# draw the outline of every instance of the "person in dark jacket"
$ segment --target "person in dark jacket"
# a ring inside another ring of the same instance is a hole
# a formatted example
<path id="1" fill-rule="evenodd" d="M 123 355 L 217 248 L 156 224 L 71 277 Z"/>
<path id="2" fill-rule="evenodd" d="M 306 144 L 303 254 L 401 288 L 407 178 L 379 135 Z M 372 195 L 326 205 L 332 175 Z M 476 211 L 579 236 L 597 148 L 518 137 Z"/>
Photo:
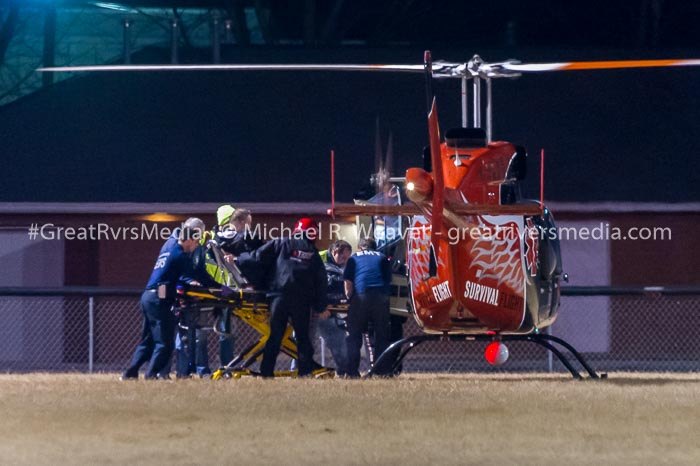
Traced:
<path id="1" fill-rule="evenodd" d="M 208 247 L 204 247 L 208 239 L 213 239 L 224 254 L 224 260 L 229 260 L 234 256 L 253 251 L 263 243 L 261 239 L 254 236 L 254 232 L 251 228 L 252 220 L 251 212 L 246 209 L 237 209 L 229 204 L 220 206 L 217 210 L 217 224 L 212 231 L 207 234 L 202 244 L 192 256 L 198 273 L 202 274 L 206 273 L 206 277 L 198 281 L 203 285 L 209 287 L 218 287 L 222 285 L 230 285 L 232 280 L 228 271 L 217 262 L 214 252 Z M 233 360 L 235 340 L 233 324 L 231 320 L 231 310 L 228 306 L 214 310 L 219 344 L 219 361 L 222 366 Z M 196 334 L 196 371 L 199 376 L 211 374 L 208 353 L 208 332 L 197 329 Z M 178 333 L 176 344 L 178 351 L 178 377 L 188 376 L 192 369 L 188 367 L 190 354 L 185 349 L 182 336 Z M 261 282 L 261 278 L 255 269 L 244 274 L 250 283 L 259 288 Z"/>
<path id="2" fill-rule="evenodd" d="M 389 300 L 391 279 L 392 275 L 390 262 L 383 253 L 376 251 L 376 242 L 370 238 L 360 240 L 359 246 L 360 250 L 350 257 L 344 270 L 345 288 L 346 294 L 350 300 L 350 305 L 347 322 L 348 328 L 348 335 L 346 339 L 347 353 L 347 376 L 352 377 L 359 377 L 360 352 L 363 338 L 363 332 L 367 332 L 370 321 L 374 330 L 374 353 L 377 359 L 388 346 L 389 336 Z"/>
<path id="3" fill-rule="evenodd" d="M 167 240 L 161 249 L 153 270 L 141 298 L 140 304 L 144 319 L 141 341 L 136 348 L 129 366 L 122 375 L 122 379 L 137 379 L 140 366 L 149 361 L 146 378 L 167 378 L 174 344 L 176 319 L 171 310 L 176 294 L 176 286 L 182 277 L 193 276 L 194 268 L 191 255 L 198 248 L 200 239 L 205 229 L 204 224 L 199 218 L 190 218 Z"/>
<path id="4" fill-rule="evenodd" d="M 311 218 L 303 218 L 296 222 L 293 233 L 290 237 L 272 240 L 251 253 L 244 253 L 236 259 L 242 268 L 252 264 L 260 264 L 268 277 L 267 288 L 270 301 L 270 322 L 271 332 L 264 349 L 260 370 L 262 377 L 274 377 L 274 368 L 287 323 L 291 319 L 296 338 L 299 364 L 298 376 L 310 375 L 313 369 L 313 347 L 309 336 L 311 310 L 320 313 L 325 310 L 327 301 L 327 288 L 325 268 L 314 242 L 318 235 L 318 226 Z"/>
<path id="5" fill-rule="evenodd" d="M 228 227 L 217 232 L 215 240 L 224 252 L 234 256 L 238 256 L 245 252 L 252 252 L 263 244 L 262 239 L 256 236 L 256 232 L 252 227 L 252 216 L 250 210 L 241 208 L 235 210 L 231 217 Z"/>
<path id="6" fill-rule="evenodd" d="M 252 216 L 250 210 L 246 209 L 236 209 L 231 216 L 230 222 L 226 227 L 216 232 L 215 240 L 225 254 L 224 259 L 228 261 L 234 257 L 239 256 L 244 253 L 250 253 L 263 245 L 263 240 L 252 227 Z M 250 284 L 255 288 L 263 288 L 265 284 L 265 278 L 264 273 L 259 264 L 247 262 L 238 264 L 241 272 Z"/>

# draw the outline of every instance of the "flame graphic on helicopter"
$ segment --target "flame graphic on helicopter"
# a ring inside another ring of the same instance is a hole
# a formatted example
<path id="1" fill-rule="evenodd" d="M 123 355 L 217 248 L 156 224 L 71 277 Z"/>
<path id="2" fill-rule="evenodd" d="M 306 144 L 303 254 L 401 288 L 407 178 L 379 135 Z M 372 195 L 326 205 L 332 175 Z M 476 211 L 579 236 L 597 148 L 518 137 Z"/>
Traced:
<path id="1" fill-rule="evenodd" d="M 498 286 L 505 285 L 515 291 L 521 290 L 523 285 L 523 272 L 520 257 L 521 251 L 519 234 L 507 234 L 477 238 L 470 249 L 470 257 L 472 258 L 471 269 L 477 269 L 474 274 L 479 279 L 495 279 Z M 503 231 L 520 232 L 518 225 L 512 221 L 498 227 L 479 216 L 479 225 L 480 231 Z"/>

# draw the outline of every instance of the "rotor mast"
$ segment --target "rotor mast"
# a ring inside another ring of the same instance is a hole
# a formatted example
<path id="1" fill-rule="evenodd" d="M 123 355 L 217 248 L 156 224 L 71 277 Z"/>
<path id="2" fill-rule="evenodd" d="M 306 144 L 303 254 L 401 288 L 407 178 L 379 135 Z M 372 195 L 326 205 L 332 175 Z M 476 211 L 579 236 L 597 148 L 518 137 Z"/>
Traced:
<path id="1" fill-rule="evenodd" d="M 474 128 L 484 128 L 486 135 L 487 144 L 492 141 L 493 112 L 492 101 L 492 86 L 491 77 L 485 75 L 481 72 L 484 62 L 478 55 L 474 55 L 470 61 L 464 64 L 464 72 L 461 78 L 461 91 L 462 127 L 469 128 L 468 90 L 468 80 L 472 79 L 472 120 Z M 482 106 L 484 105 L 482 99 L 482 80 L 486 90 L 485 112 L 486 114 L 485 122 L 482 118 L 483 114 Z"/>
<path id="2" fill-rule="evenodd" d="M 461 100 L 462 122 L 462 126 L 466 128 L 469 124 L 468 117 L 468 78 L 465 76 L 461 78 Z"/>
<path id="3" fill-rule="evenodd" d="M 482 128 L 483 123 L 482 118 L 482 80 L 486 87 L 486 115 L 485 128 L 487 143 L 492 141 L 492 104 L 491 77 L 487 76 L 482 73 L 484 62 L 477 54 L 469 61 L 458 65 L 438 62 L 438 69 L 433 73 L 433 64 L 430 51 L 426 50 L 424 56 L 424 67 L 426 75 L 426 91 L 428 102 L 428 109 L 430 110 L 432 95 L 432 78 L 459 77 L 461 83 L 460 94 L 462 127 L 469 128 L 469 95 L 468 90 L 470 78 L 472 82 L 472 120 L 474 128 Z"/>

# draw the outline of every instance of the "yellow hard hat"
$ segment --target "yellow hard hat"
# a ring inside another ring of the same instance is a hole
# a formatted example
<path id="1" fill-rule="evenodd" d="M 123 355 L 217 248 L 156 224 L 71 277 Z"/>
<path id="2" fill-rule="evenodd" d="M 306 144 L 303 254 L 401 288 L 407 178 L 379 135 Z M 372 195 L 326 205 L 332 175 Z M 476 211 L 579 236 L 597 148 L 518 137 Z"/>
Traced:
<path id="1" fill-rule="evenodd" d="M 217 210 L 217 222 L 219 226 L 222 226 L 228 224 L 235 210 L 235 208 L 230 204 L 220 206 Z"/>

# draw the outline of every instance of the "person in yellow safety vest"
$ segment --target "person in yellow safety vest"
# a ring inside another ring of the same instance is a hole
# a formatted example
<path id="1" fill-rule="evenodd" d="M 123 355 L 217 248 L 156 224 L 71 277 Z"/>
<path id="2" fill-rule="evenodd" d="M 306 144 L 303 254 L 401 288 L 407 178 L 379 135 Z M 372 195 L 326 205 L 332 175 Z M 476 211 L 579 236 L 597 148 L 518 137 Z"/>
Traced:
<path id="1" fill-rule="evenodd" d="M 235 340 L 234 340 L 230 308 L 224 308 L 221 315 L 219 333 L 219 351 L 220 363 L 222 366 L 233 360 L 234 346 Z M 219 244 L 221 244 L 218 238 L 222 232 L 230 229 L 232 219 L 236 210 L 231 204 L 221 205 L 217 210 L 217 224 L 211 233 L 212 238 Z M 229 272 L 224 268 L 218 266 L 214 257 L 212 251 L 208 251 L 206 257 L 206 264 L 207 272 L 220 284 L 230 286 L 235 285 L 233 278 Z"/>
<path id="2" fill-rule="evenodd" d="M 346 367 L 347 354 L 345 341 L 346 337 L 346 320 L 347 314 L 331 314 L 329 310 L 320 314 L 317 323 L 317 331 L 330 350 L 336 366 L 336 375 L 343 377 L 347 374 Z M 320 253 L 327 274 L 328 296 L 329 302 L 337 304 L 346 300 L 343 275 L 345 265 L 352 253 L 352 247 L 347 241 L 337 240 L 326 250 Z"/>
<path id="3" fill-rule="evenodd" d="M 204 243 L 212 238 L 221 248 L 222 244 L 221 238 L 229 235 L 233 226 L 231 220 L 236 209 L 231 205 L 222 205 L 217 210 L 217 224 L 212 231 L 207 233 Z M 206 270 L 217 282 L 227 286 L 234 285 L 232 275 L 224 268 L 219 266 L 214 256 L 212 251 L 208 251 L 206 257 Z"/>
<path id="4" fill-rule="evenodd" d="M 216 240 L 219 233 L 228 229 L 235 209 L 232 205 L 222 205 L 217 210 L 217 224 L 212 231 L 206 232 L 201 238 L 199 247 L 193 254 L 194 267 L 202 267 L 202 262 L 207 273 L 219 284 L 229 286 L 233 285 L 231 274 L 224 268 L 218 265 L 212 251 L 207 248 L 207 242 L 211 239 Z M 218 322 L 219 342 L 219 355 L 220 365 L 225 365 L 233 359 L 234 345 L 231 322 L 231 309 L 223 308 Z M 196 371 L 199 376 L 211 374 L 209 366 L 207 331 L 196 330 Z M 178 334 L 177 348 L 178 358 L 178 377 L 188 376 L 187 362 L 188 358 L 182 339 Z"/>

